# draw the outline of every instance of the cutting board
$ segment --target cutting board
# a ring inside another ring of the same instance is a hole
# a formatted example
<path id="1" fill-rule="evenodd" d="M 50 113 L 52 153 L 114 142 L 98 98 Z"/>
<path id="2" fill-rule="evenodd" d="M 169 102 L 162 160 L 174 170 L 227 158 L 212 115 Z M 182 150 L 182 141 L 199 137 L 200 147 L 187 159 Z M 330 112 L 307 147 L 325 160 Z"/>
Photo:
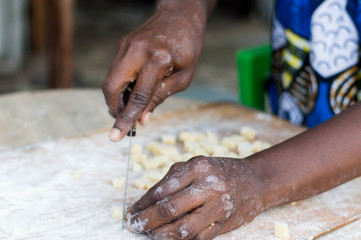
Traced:
<path id="1" fill-rule="evenodd" d="M 148 239 L 143 235 L 132 234 L 125 230 L 121 230 L 120 222 L 111 217 L 110 208 L 114 205 L 122 205 L 123 191 L 112 188 L 111 179 L 125 175 L 128 146 L 128 140 L 125 139 L 118 143 L 113 143 L 108 140 L 108 132 L 101 131 L 87 134 L 80 137 L 46 142 L 12 151 L 0 152 L 0 239 L 131 239 Z M 221 236 L 216 239 L 275 239 L 273 231 L 274 223 L 278 221 L 287 222 L 292 239 L 314 239 L 324 237 L 328 239 L 340 239 L 331 237 L 335 229 L 341 229 L 345 226 L 354 226 L 351 232 L 354 236 L 349 235 L 347 239 L 359 239 L 361 232 L 359 225 L 352 225 L 361 217 L 361 177 L 339 187 L 315 197 L 289 205 L 282 206 L 263 213 L 252 222 L 234 231 Z M 203 104 L 186 110 L 163 114 L 153 118 L 148 126 L 139 128 L 133 143 L 145 144 L 152 140 L 159 140 L 161 135 L 167 133 L 176 134 L 183 130 L 204 132 L 211 129 L 221 137 L 239 132 L 240 128 L 245 125 L 255 128 L 260 133 L 260 139 L 275 144 L 305 130 L 269 115 L 228 103 Z M 138 199 L 145 192 L 134 187 L 134 182 L 142 173 L 130 172 L 127 206 Z M 74 171 L 81 171 L 84 175 L 79 180 L 71 176 Z"/>

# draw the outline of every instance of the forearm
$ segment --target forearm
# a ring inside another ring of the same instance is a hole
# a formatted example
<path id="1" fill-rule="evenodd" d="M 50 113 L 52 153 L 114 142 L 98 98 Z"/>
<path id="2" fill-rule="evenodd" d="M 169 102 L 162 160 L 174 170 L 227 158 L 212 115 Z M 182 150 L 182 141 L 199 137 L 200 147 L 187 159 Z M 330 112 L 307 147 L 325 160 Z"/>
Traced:
<path id="1" fill-rule="evenodd" d="M 260 177 L 263 181 L 265 187 L 264 191 L 268 193 L 265 202 L 267 208 L 302 199 L 315 195 L 328 190 L 361 175 L 361 103 L 357 103 L 355 106 L 334 117 L 328 121 L 274 147 L 255 155 L 250 158 L 261 173 Z"/>

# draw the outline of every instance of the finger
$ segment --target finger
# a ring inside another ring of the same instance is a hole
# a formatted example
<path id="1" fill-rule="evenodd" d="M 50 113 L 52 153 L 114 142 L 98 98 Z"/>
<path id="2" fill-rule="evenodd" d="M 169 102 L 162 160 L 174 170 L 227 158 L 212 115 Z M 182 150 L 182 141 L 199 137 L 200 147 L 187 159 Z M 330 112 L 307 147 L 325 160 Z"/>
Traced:
<path id="1" fill-rule="evenodd" d="M 146 232 L 153 229 L 157 228 L 165 224 L 173 221 L 184 215 L 189 212 L 203 205 L 207 198 L 209 194 L 209 192 L 202 190 L 200 186 L 189 186 L 189 187 L 172 195 L 165 198 L 146 209 L 134 215 L 130 219 L 130 226 L 133 231 L 138 232 Z M 139 222 L 145 223 L 139 229 Z"/>
<path id="2" fill-rule="evenodd" d="M 118 138 L 111 139 L 114 141 L 118 141 L 124 137 L 128 133 L 132 126 L 134 122 L 138 120 L 150 102 L 153 95 L 158 82 L 162 79 L 165 71 L 166 71 L 166 67 L 162 65 L 160 67 L 159 63 L 155 63 L 152 61 L 145 65 L 139 76 L 137 80 L 134 88 L 130 94 L 129 99 L 124 109 L 118 114 L 114 127 L 120 131 Z"/>
<path id="3" fill-rule="evenodd" d="M 196 240 L 201 240 L 212 239 L 219 235 L 220 235 L 220 230 L 222 229 L 222 225 L 221 224 L 216 222 L 212 222 L 209 226 L 205 227 L 207 228 L 205 229 L 194 237 L 193 239 Z"/>
<path id="4" fill-rule="evenodd" d="M 148 112 L 153 112 L 154 109 L 168 97 L 174 94 L 184 90 L 188 87 L 190 82 L 191 74 L 187 72 L 182 71 L 173 74 L 163 80 L 159 87 L 156 91 L 153 97 L 151 102 L 148 106 L 146 110 Z"/>
<path id="5" fill-rule="evenodd" d="M 181 91 L 185 90 L 188 86 L 189 78 L 191 77 L 189 73 L 179 72 L 177 72 L 163 79 L 156 90 L 153 96 L 151 101 L 147 107 L 142 114 L 139 120 L 140 124 L 145 125 L 150 121 L 151 114 L 157 106 L 161 104 L 165 99 L 174 94 Z"/>
<path id="6" fill-rule="evenodd" d="M 207 230 L 211 225 L 215 226 L 211 207 L 202 207 L 197 209 L 189 214 L 173 222 L 164 225 L 151 231 L 149 234 L 152 237 L 156 239 L 192 239 L 196 236 Z"/>
<path id="7" fill-rule="evenodd" d="M 107 77 L 102 84 L 102 90 L 105 97 L 106 103 L 109 109 L 109 113 L 115 118 L 116 118 L 119 109 L 123 109 L 124 105 L 121 92 L 122 93 L 131 81 L 137 78 L 138 73 L 139 73 L 141 68 L 145 61 L 145 57 L 141 53 L 140 51 L 130 51 L 125 44 L 121 44 L 120 48 L 117 55 L 114 60 Z"/>
<path id="8" fill-rule="evenodd" d="M 166 176 L 159 182 L 155 185 L 137 202 L 128 210 L 133 215 L 149 207 L 159 201 L 170 195 L 182 190 L 189 186 L 193 179 L 191 172 L 187 163 L 177 163 L 173 164 Z"/>

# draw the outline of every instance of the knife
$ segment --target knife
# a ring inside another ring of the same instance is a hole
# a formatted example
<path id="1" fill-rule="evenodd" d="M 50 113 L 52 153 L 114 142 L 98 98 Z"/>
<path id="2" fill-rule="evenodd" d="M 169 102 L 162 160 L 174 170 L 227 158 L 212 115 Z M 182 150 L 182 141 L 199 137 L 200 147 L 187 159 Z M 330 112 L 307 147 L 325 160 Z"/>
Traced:
<path id="1" fill-rule="evenodd" d="M 122 212 L 123 210 L 123 215 L 121 225 L 122 225 L 122 229 L 124 229 L 124 220 L 126 208 L 126 197 L 127 193 L 128 177 L 130 161 L 130 154 L 132 141 L 132 137 L 136 136 L 136 122 L 135 122 L 130 130 L 127 135 L 129 138 L 129 142 L 128 155 L 126 173 L 126 178 L 124 192 L 123 203 L 123 207 Z M 135 84 L 135 80 L 133 80 L 127 87 L 124 92 L 123 99 L 125 105 L 128 103 L 129 97 L 133 89 Z"/>

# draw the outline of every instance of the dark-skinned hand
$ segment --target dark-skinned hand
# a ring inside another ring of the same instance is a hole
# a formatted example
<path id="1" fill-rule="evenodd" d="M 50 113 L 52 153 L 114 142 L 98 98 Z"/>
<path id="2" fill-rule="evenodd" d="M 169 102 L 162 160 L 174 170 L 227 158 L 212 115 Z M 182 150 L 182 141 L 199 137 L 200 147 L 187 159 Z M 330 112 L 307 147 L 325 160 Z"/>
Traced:
<path id="1" fill-rule="evenodd" d="M 153 239 L 210 239 L 234 229 L 245 223 L 249 222 L 263 210 L 261 198 L 255 190 L 260 188 L 259 181 L 246 160 L 219 158 L 213 158 L 200 156 L 192 159 L 187 162 L 174 164 L 166 176 L 129 209 L 128 216 L 128 230 L 138 233 L 145 233 Z"/>
<path id="2" fill-rule="evenodd" d="M 184 0 L 186 1 L 165 1 L 159 5 L 154 15 L 134 31 L 122 38 L 119 43 L 119 48 L 108 75 L 102 84 L 102 88 L 109 111 L 116 120 L 110 135 L 111 140 L 119 141 L 128 133 L 133 123 L 139 120 L 143 125 L 149 121 L 151 111 L 169 96 L 185 89 L 189 86 L 201 53 L 207 16 L 207 9 L 198 1 Z M 128 103 L 124 104 L 123 95 L 125 88 L 134 80 L 136 81 L 134 88 L 129 97 Z"/>

